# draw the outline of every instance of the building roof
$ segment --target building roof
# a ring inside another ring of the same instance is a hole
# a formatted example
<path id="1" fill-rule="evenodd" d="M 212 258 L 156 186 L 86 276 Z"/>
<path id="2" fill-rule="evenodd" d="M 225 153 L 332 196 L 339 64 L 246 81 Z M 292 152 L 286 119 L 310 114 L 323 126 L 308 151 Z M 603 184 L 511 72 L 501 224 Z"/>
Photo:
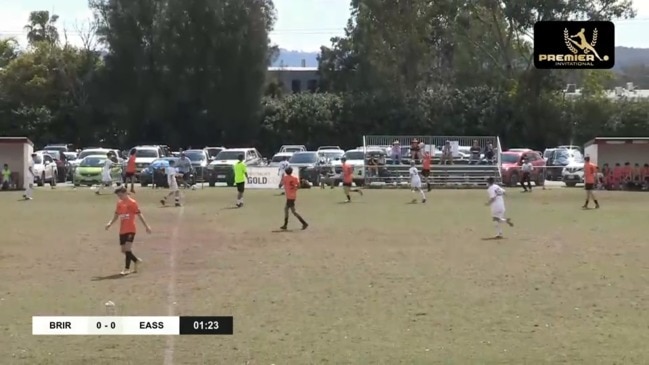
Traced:
<path id="1" fill-rule="evenodd" d="M 649 137 L 596 137 L 591 140 L 585 143 L 585 147 L 589 146 L 593 144 L 603 143 L 622 144 L 645 144 L 649 143 Z"/>
<path id="2" fill-rule="evenodd" d="M 644 99 L 649 99 L 649 89 L 636 89 L 631 91 L 626 89 L 620 88 L 615 89 L 617 90 L 607 90 L 604 92 L 604 96 L 609 99 L 615 100 Z M 582 89 L 578 89 L 573 92 L 565 92 L 564 95 L 568 98 L 574 98 L 582 96 Z"/>
<path id="3" fill-rule="evenodd" d="M 318 67 L 268 67 L 268 71 L 273 72 L 285 71 L 296 72 L 311 72 L 318 71 Z"/>
<path id="4" fill-rule="evenodd" d="M 29 144 L 32 146 L 34 145 L 32 141 L 29 138 L 25 137 L 0 137 L 0 144 Z"/>

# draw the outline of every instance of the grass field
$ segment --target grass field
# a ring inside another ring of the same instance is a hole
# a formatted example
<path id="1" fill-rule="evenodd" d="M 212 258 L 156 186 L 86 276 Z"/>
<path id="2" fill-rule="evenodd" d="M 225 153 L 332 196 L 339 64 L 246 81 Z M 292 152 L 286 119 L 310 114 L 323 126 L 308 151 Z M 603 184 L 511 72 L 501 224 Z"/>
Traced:
<path id="1" fill-rule="evenodd" d="M 234 189 L 215 188 L 189 192 L 186 208 L 160 208 L 157 203 L 163 191 L 142 189 L 135 195 L 155 232 L 137 236 L 134 252 L 146 261 L 141 273 L 114 280 L 99 280 L 119 272 L 123 265 L 115 230 L 106 233 L 104 226 L 114 212 L 114 195 L 96 196 L 88 190 L 37 190 L 33 202 L 18 202 L 19 194 L 0 194 L 2 238 L 0 248 L 0 364 L 62 364 L 66 365 L 99 364 L 176 365 L 365 364 L 642 364 L 649 358 L 647 310 L 648 301 L 647 193 L 599 192 L 602 210 L 581 211 L 582 189 L 556 189 L 524 194 L 510 188 L 506 207 L 517 226 L 507 230 L 504 241 L 482 240 L 494 234 L 484 191 L 433 191 L 427 204 L 407 204 L 412 196 L 406 191 L 368 191 L 353 204 L 339 204 L 343 197 L 340 189 L 301 191 L 297 208 L 312 225 L 305 231 L 271 233 L 282 224 L 283 198 L 270 191 L 248 191 L 244 209 L 225 209 L 233 204 Z M 31 315 L 105 315 L 104 302 L 114 300 L 120 315 L 194 315 L 234 315 L 235 336 L 31 336 Z"/>

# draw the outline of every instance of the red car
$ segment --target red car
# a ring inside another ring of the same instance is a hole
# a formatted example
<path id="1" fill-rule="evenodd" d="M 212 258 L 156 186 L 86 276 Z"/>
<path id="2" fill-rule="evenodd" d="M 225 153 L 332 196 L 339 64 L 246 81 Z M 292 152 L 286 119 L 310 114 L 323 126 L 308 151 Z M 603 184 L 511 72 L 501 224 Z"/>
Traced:
<path id="1" fill-rule="evenodd" d="M 520 183 L 522 173 L 521 170 L 522 161 L 525 156 L 532 164 L 534 168 L 531 174 L 531 179 L 535 184 L 537 186 L 544 186 L 545 174 L 544 172 L 546 163 L 542 155 L 538 151 L 517 149 L 516 151 L 506 151 L 501 154 L 501 174 L 503 184 L 507 186 L 514 186 Z"/>

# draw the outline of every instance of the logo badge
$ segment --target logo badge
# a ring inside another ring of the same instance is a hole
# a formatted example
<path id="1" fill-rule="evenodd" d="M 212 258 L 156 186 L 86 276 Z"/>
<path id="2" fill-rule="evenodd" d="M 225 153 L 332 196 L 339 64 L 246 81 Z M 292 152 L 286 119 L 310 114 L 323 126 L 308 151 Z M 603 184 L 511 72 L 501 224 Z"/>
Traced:
<path id="1" fill-rule="evenodd" d="M 615 28 L 613 22 L 603 21 L 541 21 L 534 24 L 534 63 L 536 68 L 541 69 L 612 69 L 615 63 Z"/>

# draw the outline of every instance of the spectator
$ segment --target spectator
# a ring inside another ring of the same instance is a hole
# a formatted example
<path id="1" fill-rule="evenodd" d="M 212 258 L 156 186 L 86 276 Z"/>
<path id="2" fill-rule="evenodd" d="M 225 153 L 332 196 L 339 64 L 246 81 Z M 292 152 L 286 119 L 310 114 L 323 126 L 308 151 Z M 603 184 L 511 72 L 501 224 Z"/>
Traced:
<path id="1" fill-rule="evenodd" d="M 630 162 L 625 162 L 624 166 L 622 169 L 622 175 L 623 185 L 625 189 L 632 189 L 633 187 L 633 170 L 631 166 Z"/>
<path id="2" fill-rule="evenodd" d="M 479 164 L 480 160 L 480 157 L 482 150 L 477 140 L 474 140 L 472 145 L 470 149 L 470 159 L 469 164 L 473 165 L 475 164 Z"/>
<path id="3" fill-rule="evenodd" d="M 609 190 L 611 189 L 612 183 L 612 170 L 608 164 L 609 163 L 605 163 L 602 168 L 602 179 L 601 183 L 604 189 Z"/>
<path id="4" fill-rule="evenodd" d="M 415 161 L 419 159 L 420 143 L 418 139 L 416 138 L 411 141 L 410 151 L 410 155 L 411 159 Z"/>
<path id="5" fill-rule="evenodd" d="M 641 188 L 643 184 L 642 173 L 642 169 L 638 162 L 634 164 L 633 173 L 633 184 L 634 184 L 636 188 L 640 189 Z"/>
<path id="6" fill-rule="evenodd" d="M 378 157 L 374 155 L 370 155 L 372 156 L 369 156 L 368 167 L 368 173 L 370 177 L 378 177 L 379 175 L 379 164 Z"/>
<path id="7" fill-rule="evenodd" d="M 492 143 L 490 141 L 485 148 L 484 152 L 484 156 L 485 162 L 486 160 L 488 164 L 494 164 L 495 150 Z"/>
<path id="8" fill-rule="evenodd" d="M 521 164 L 522 178 L 520 183 L 523 188 L 523 192 L 532 192 L 531 178 L 531 174 L 533 170 L 533 166 L 531 162 L 525 157 L 521 160 Z"/>
<path id="9" fill-rule="evenodd" d="M 3 166 L 1 178 L 2 179 L 0 183 L 1 185 L 1 190 L 8 190 L 12 188 L 13 188 L 12 173 L 10 169 L 9 168 L 8 164 L 5 163 Z"/>
<path id="10" fill-rule="evenodd" d="M 613 169 L 612 184 L 612 188 L 613 190 L 617 190 L 621 189 L 623 182 L 623 169 L 620 163 L 616 163 Z"/>
<path id="11" fill-rule="evenodd" d="M 645 190 L 649 189 L 649 164 L 645 163 L 643 168 L 642 175 L 643 187 Z"/>
<path id="12" fill-rule="evenodd" d="M 452 165 L 453 163 L 453 156 L 452 147 L 450 141 L 447 140 L 442 148 L 442 151 L 440 163 L 443 165 L 445 164 L 448 165 Z"/>
<path id="13" fill-rule="evenodd" d="M 183 180 L 183 186 L 186 188 L 190 187 L 189 181 L 191 180 L 192 166 L 191 160 L 181 150 L 180 157 L 177 164 L 178 171 L 182 174 Z"/>
<path id="14" fill-rule="evenodd" d="M 64 152 L 60 152 L 59 154 L 60 158 L 61 166 L 60 170 L 58 170 L 59 177 L 59 181 L 65 182 L 67 179 L 68 170 L 68 166 L 67 157 Z"/>
<path id="15" fill-rule="evenodd" d="M 395 140 L 392 145 L 391 150 L 391 155 L 390 157 L 392 161 L 392 164 L 401 164 L 401 148 L 399 140 Z"/>

